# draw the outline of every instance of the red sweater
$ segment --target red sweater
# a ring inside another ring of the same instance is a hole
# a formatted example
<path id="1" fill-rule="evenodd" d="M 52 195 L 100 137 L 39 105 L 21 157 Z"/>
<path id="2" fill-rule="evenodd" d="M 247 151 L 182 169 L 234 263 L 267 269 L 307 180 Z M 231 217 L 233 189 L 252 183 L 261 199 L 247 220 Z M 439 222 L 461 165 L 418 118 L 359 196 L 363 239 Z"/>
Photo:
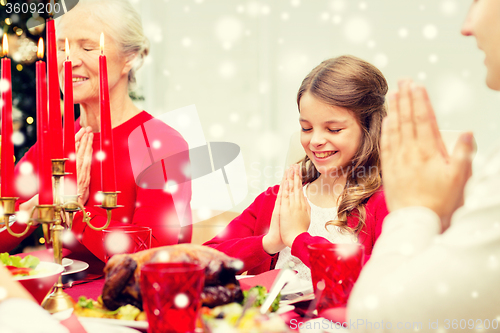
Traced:
<path id="1" fill-rule="evenodd" d="M 147 226 L 152 228 L 152 246 L 154 247 L 191 241 L 192 228 L 190 224 L 182 228 L 177 217 L 172 195 L 161 189 L 146 189 L 138 186 L 134 177 L 129 149 L 129 137 L 132 131 L 154 118 L 149 114 L 143 111 L 126 122 L 114 128 L 113 133 L 117 190 L 122 192 L 118 194 L 118 204 L 125 207 L 112 210 L 111 226 L 124 224 Z M 93 157 L 91 167 L 91 179 L 89 191 L 89 198 L 85 206 L 86 211 L 90 215 L 92 224 L 97 227 L 104 225 L 106 220 L 106 210 L 94 206 L 101 204 L 96 199 L 96 195 L 101 189 L 101 163 L 96 157 L 96 153 L 100 151 L 100 135 L 95 133 L 93 143 Z M 22 201 L 26 201 L 38 192 L 37 183 L 34 177 L 37 173 L 38 168 L 37 157 L 37 144 L 35 144 L 16 165 L 15 173 L 18 191 Z M 102 239 L 102 231 L 95 231 L 82 222 L 82 212 L 75 214 L 72 230 L 78 240 L 99 259 L 104 260 L 104 249 Z M 188 146 L 186 142 L 176 130 L 162 123 L 161 139 L 170 154 L 176 154 L 179 159 L 189 162 Z M 20 240 L 2 232 L 0 236 L 0 249 L 4 251 L 18 244 Z M 21 174 L 21 165 L 25 162 L 29 162 L 33 167 L 33 174 Z M 191 198 L 190 185 L 188 191 L 183 193 L 185 202 L 189 202 Z M 81 127 L 78 119 L 75 124 L 75 134 Z M 28 189 L 18 184 L 28 184 L 32 187 Z M 188 218 L 192 218 L 189 209 Z M 17 222 L 15 228 L 19 228 Z"/>
<path id="2" fill-rule="evenodd" d="M 204 244 L 237 258 L 241 259 L 245 265 L 242 272 L 246 271 L 250 274 L 259 274 L 275 268 L 279 253 L 270 256 L 263 248 L 262 239 L 269 229 L 272 214 L 279 187 L 278 185 L 269 188 L 257 197 L 253 203 L 240 215 L 233 220 L 219 235 Z M 359 242 L 365 246 L 365 262 L 369 259 L 375 242 L 381 233 L 383 220 L 388 213 L 383 190 L 381 189 L 371 196 L 366 205 L 366 215 L 365 226 L 359 234 Z M 327 239 L 317 236 L 311 236 L 307 231 L 297 237 L 292 245 L 291 253 L 299 259 L 310 268 L 307 245 L 314 243 L 330 243 Z M 347 223 L 351 227 L 355 227 L 359 221 L 356 216 L 350 216 Z"/>

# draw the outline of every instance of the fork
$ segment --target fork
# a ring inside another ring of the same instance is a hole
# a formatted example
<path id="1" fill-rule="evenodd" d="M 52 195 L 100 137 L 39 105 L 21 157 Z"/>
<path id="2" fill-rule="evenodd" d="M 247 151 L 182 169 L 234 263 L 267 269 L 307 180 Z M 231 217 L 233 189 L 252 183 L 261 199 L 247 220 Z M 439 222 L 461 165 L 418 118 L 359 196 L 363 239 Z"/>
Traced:
<path id="1" fill-rule="evenodd" d="M 258 292 L 255 290 L 251 290 L 248 295 L 248 297 L 243 307 L 241 315 L 238 318 L 234 325 L 235 328 L 239 328 L 238 327 L 247 310 L 253 306 L 258 296 Z"/>

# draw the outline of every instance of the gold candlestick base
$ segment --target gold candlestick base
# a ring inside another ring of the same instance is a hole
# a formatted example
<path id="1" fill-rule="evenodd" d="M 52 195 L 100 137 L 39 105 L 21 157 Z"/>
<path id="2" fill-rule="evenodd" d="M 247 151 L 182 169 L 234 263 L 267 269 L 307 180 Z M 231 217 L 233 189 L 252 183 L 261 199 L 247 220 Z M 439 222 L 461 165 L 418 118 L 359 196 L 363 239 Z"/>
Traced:
<path id="1" fill-rule="evenodd" d="M 17 237 L 21 237 L 28 232 L 33 220 L 38 223 L 42 224 L 45 238 L 48 244 L 52 244 L 54 252 L 54 259 L 57 264 L 62 264 L 62 232 L 64 229 L 64 221 L 71 229 L 74 213 L 82 209 L 84 215 L 83 220 L 89 227 L 97 231 L 101 231 L 107 228 L 111 221 L 111 213 L 113 209 L 123 207 L 117 204 L 117 194 L 120 192 L 102 192 L 103 198 L 102 205 L 97 206 L 106 210 L 107 216 L 107 221 L 105 225 L 101 227 L 97 227 L 93 226 L 83 207 L 78 201 L 78 195 L 68 196 L 64 196 L 64 203 L 61 203 L 61 196 L 60 192 L 61 178 L 69 174 L 65 172 L 65 163 L 68 159 L 52 159 L 52 172 L 54 188 L 54 205 L 38 205 L 32 211 L 30 220 L 27 224 L 26 230 L 22 234 L 17 234 L 12 231 L 9 226 L 9 217 L 15 214 L 15 203 L 18 198 L 0 198 L 0 225 L 5 224 L 9 233 Z M 62 276 L 60 276 L 54 287 L 53 292 L 42 302 L 42 307 L 51 313 L 60 312 L 74 307 L 75 302 L 68 294 L 63 291 Z M 38 212 L 38 216 L 34 219 L 35 212 Z M 68 217 L 66 220 L 66 213 L 68 213 Z"/>
<path id="2" fill-rule="evenodd" d="M 46 297 L 42 303 L 42 307 L 46 310 L 51 314 L 69 309 L 74 307 L 75 301 L 68 294 L 64 292 L 62 288 L 61 278 L 60 276 L 58 283 L 55 285 L 54 290 L 50 295 Z"/>

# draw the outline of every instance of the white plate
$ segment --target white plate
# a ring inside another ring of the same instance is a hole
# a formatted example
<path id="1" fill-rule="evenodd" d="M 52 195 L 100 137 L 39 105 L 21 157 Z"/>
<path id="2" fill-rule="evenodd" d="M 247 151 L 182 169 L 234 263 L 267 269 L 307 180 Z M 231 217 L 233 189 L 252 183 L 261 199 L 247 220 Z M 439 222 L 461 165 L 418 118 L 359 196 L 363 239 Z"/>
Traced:
<path id="1" fill-rule="evenodd" d="M 79 320 L 82 324 L 87 330 L 87 324 L 92 325 L 103 325 L 115 328 L 125 328 L 129 329 L 131 328 L 143 331 L 147 331 L 148 327 L 148 321 L 134 321 L 102 318 L 78 317 Z M 99 332 L 115 333 L 115 331 L 108 330 L 102 330 Z M 121 333 L 122 331 L 116 331 L 117 333 Z M 89 331 L 88 331 L 88 333 L 94 333 Z M 125 333 L 130 331 L 123 331 Z M 135 330 L 131 330 L 131 331 L 136 332 Z"/>
<path id="2" fill-rule="evenodd" d="M 308 294 L 312 292 L 313 292 L 313 288 L 312 281 L 306 281 L 308 280 L 299 279 L 296 275 L 295 278 L 291 281 L 282 289 L 281 294 L 283 296 L 295 294 L 300 293 L 304 295 Z"/>
<path id="3" fill-rule="evenodd" d="M 65 275 L 77 273 L 86 270 L 89 266 L 89 264 L 83 261 L 77 260 L 73 260 L 73 263 L 67 267 L 66 266 L 66 271 L 62 273 L 63 277 Z"/>
<path id="4" fill-rule="evenodd" d="M 306 322 L 301 324 L 300 323 L 299 332 L 302 333 L 347 333 L 349 332 L 346 328 L 339 326 L 341 325 L 336 325 L 329 320 L 325 318 L 320 317 Z"/>
<path id="5" fill-rule="evenodd" d="M 71 265 L 75 262 L 71 259 L 67 258 L 63 258 L 62 261 L 63 268 L 64 267 L 66 267 Z"/>
<path id="6" fill-rule="evenodd" d="M 111 324 L 106 323 L 108 322 L 102 322 L 94 321 L 94 319 L 106 320 L 111 321 L 121 321 L 119 320 L 108 319 L 94 318 L 90 318 L 92 321 L 83 318 L 79 318 L 80 322 L 87 332 L 88 333 L 135 333 L 139 332 L 135 329 L 126 326 Z"/>
<path id="7" fill-rule="evenodd" d="M 291 281 L 282 289 L 281 294 L 282 296 L 293 295 L 291 294 L 301 293 L 304 295 L 311 293 L 313 290 L 312 282 L 307 280 L 299 279 L 296 275 L 295 278 Z M 237 275 L 236 278 L 238 280 L 253 277 L 256 275 Z"/>

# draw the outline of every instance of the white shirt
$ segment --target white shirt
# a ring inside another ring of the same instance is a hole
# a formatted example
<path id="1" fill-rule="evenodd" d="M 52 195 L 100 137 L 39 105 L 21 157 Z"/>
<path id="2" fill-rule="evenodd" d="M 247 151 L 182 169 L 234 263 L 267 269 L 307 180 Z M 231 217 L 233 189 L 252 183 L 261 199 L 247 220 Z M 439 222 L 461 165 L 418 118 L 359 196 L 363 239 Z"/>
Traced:
<path id="1" fill-rule="evenodd" d="M 441 235 L 439 217 L 431 210 L 421 207 L 409 207 L 390 213 L 385 219 L 382 232 L 375 246 L 370 260 L 362 271 L 349 300 L 348 313 L 352 332 L 414 332 L 421 322 L 420 332 L 440 332 L 451 331 L 454 327 L 461 332 L 500 331 L 500 143 L 486 161 L 484 165 L 467 185 L 465 204 L 453 215 L 450 227 Z M 393 330 L 387 327 L 390 322 Z"/>
<path id="2" fill-rule="evenodd" d="M 306 189 L 308 184 L 303 187 L 304 195 L 305 195 L 311 208 L 311 221 L 308 229 L 308 233 L 313 236 L 321 236 L 333 243 L 353 243 L 355 238 L 350 235 L 340 233 L 339 228 L 330 224 L 325 228 L 326 222 L 338 219 L 337 218 L 337 207 L 329 208 L 324 208 L 314 205 L 307 197 Z M 298 273 L 298 278 L 311 281 L 311 271 L 300 259 L 292 255 L 290 247 L 285 247 L 279 254 L 278 260 L 276 264 L 276 268 L 283 268 L 289 266 Z"/>

